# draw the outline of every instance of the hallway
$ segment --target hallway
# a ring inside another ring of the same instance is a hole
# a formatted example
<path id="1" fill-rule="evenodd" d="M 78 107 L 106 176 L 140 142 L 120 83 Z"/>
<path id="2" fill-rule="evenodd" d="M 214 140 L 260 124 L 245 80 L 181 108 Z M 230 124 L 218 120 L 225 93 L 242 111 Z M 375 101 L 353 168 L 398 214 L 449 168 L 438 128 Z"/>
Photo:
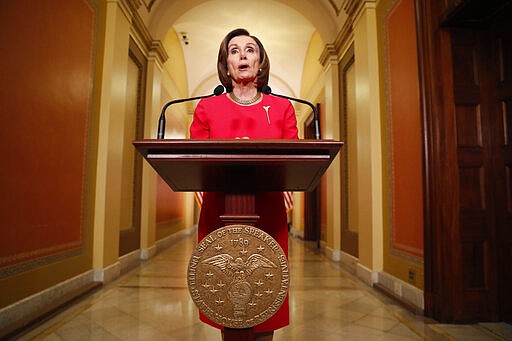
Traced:
<path id="1" fill-rule="evenodd" d="M 444 340 L 512 340 L 512 326 L 502 323 L 484 323 L 473 325 L 444 325 L 413 314 L 403 308 L 394 301 L 371 289 L 341 268 L 338 264 L 329 261 L 318 253 L 313 244 L 290 238 L 290 271 L 291 275 L 290 300 L 290 310 L 291 326 L 276 331 L 274 340 Z M 188 236 L 179 240 L 146 263 L 140 266 L 23 336 L 22 340 L 220 340 L 220 332 L 198 321 L 197 310 L 188 293 L 186 279 L 188 260 L 194 246 L 195 236 Z"/>

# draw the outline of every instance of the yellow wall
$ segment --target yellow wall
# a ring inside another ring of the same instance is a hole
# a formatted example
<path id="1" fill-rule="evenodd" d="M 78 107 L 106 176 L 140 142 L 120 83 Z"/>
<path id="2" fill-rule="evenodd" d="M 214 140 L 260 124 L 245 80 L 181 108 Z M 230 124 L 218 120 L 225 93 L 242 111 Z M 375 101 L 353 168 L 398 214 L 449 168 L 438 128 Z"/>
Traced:
<path id="1" fill-rule="evenodd" d="M 165 90 L 165 97 L 161 99 L 164 103 L 172 99 L 182 98 L 191 96 L 188 87 L 188 81 L 184 56 L 181 43 L 177 34 L 174 29 L 170 28 L 163 41 L 163 46 L 169 56 L 169 57 L 164 66 L 163 80 L 162 85 Z M 180 105 L 176 105 L 172 107 L 174 117 L 179 117 L 186 127 L 188 124 L 188 114 L 191 102 Z"/>
<path id="2" fill-rule="evenodd" d="M 141 248 L 146 250 L 155 245 L 156 239 L 156 214 L 157 180 L 156 173 L 147 162 L 143 162 L 142 176 L 141 207 Z M 162 77 L 162 67 L 155 58 L 149 58 L 147 68 L 147 78 L 145 94 L 145 105 L 144 138 L 156 138 L 156 129 L 161 107 Z"/>
<path id="3" fill-rule="evenodd" d="M 121 191 L 121 179 L 118 175 L 122 168 L 122 152 L 123 146 L 119 138 L 123 136 L 126 85 L 129 36 L 130 28 L 129 19 L 117 3 L 108 2 L 106 10 L 106 20 L 105 45 L 112 48 L 104 50 L 102 68 L 102 88 L 99 115 L 100 119 L 99 126 L 96 199 L 94 229 L 94 249 L 93 266 L 97 269 L 102 269 L 117 262 L 119 251 L 119 233 L 121 221 L 121 216 L 119 195 Z"/>
<path id="4" fill-rule="evenodd" d="M 378 55 L 376 15 L 375 7 L 368 4 L 354 24 L 354 37 L 356 84 L 357 142 L 358 201 L 359 245 L 359 260 L 361 264 L 374 271 L 382 271 L 383 261 L 382 198 L 382 143 Z"/>
<path id="5" fill-rule="evenodd" d="M 188 82 L 186 68 L 181 42 L 177 34 L 174 29 L 170 28 L 165 37 L 162 43 L 169 56 L 169 58 L 164 65 L 165 70 L 174 84 L 175 89 L 177 93 L 173 94 L 181 97 L 185 97 L 189 95 Z"/>
<path id="6" fill-rule="evenodd" d="M 307 98 L 315 95 L 318 91 L 318 86 L 323 87 L 323 74 L 322 70 L 323 68 L 319 60 L 324 48 L 324 44 L 318 32 L 315 31 L 310 40 L 307 50 L 302 74 L 300 96 L 302 98 Z"/>

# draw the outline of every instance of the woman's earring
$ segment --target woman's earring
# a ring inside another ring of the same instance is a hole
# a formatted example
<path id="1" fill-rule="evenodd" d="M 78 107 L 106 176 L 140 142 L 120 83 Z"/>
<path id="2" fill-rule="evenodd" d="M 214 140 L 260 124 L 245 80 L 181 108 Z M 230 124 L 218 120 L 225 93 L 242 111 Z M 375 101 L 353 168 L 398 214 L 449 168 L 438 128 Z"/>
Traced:
<path id="1" fill-rule="evenodd" d="M 262 72 L 262 68 L 259 68 L 259 72 L 261 73 Z"/>
<path id="2" fill-rule="evenodd" d="M 227 75 L 229 78 L 230 76 L 230 74 L 228 70 Z"/>

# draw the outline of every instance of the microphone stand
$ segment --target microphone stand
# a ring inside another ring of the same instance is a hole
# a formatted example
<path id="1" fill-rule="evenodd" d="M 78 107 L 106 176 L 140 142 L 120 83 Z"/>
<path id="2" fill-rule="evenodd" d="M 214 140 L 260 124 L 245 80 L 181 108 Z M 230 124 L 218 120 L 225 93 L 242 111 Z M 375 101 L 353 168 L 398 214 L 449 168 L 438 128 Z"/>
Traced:
<path id="1" fill-rule="evenodd" d="M 266 85 L 262 87 L 262 92 L 265 94 L 270 94 L 275 96 L 284 98 L 289 100 L 296 101 L 300 103 L 305 104 L 311 107 L 313 111 L 314 129 L 315 130 L 314 135 L 315 139 L 318 140 L 321 138 L 320 133 L 319 115 L 316 107 L 311 103 L 305 100 L 299 99 L 300 98 L 295 98 L 284 95 L 272 93 L 270 86 Z"/>
<path id="2" fill-rule="evenodd" d="M 158 125 L 157 139 L 164 139 L 166 121 L 165 114 L 166 109 L 171 105 L 188 101 L 196 100 L 220 95 L 224 92 L 224 87 L 221 85 L 219 85 L 215 88 L 213 93 L 209 95 L 199 96 L 188 98 L 184 98 L 171 101 L 167 103 L 163 106 L 159 120 Z"/>

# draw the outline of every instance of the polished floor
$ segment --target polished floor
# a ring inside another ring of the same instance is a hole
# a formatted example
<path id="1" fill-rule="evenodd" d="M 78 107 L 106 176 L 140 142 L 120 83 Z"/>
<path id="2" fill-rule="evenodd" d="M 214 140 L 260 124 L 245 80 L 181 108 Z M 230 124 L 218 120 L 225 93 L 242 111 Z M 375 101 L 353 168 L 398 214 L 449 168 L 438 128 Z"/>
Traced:
<path id="1" fill-rule="evenodd" d="M 317 252 L 314 245 L 292 238 L 290 242 L 290 309 L 291 325 L 276 331 L 274 340 L 365 340 L 512 340 L 512 326 L 502 323 L 488 323 L 469 325 L 445 325 L 413 314 L 392 300 L 367 286 L 341 268 L 339 264 L 331 262 Z M 195 245 L 193 236 L 183 238 L 150 260 L 22 337 L 21 340 L 168 340 L 172 341 L 195 340 L 221 340 L 219 331 L 198 321 L 197 310 L 189 295 L 186 280 L 186 271 L 190 255 Z"/>

